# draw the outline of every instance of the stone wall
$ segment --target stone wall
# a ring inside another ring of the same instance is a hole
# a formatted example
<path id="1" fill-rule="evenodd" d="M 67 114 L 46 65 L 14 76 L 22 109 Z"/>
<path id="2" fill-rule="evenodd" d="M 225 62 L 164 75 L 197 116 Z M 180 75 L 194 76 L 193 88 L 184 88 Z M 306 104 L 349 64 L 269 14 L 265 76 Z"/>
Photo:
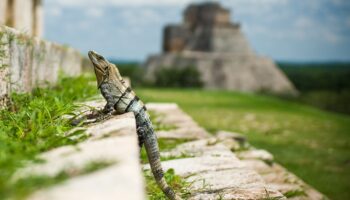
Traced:
<path id="1" fill-rule="evenodd" d="M 254 53 L 250 46 L 250 45 L 246 38 L 242 32 L 238 27 L 233 26 L 229 26 L 229 27 L 212 28 L 212 36 L 210 39 L 211 49 L 209 49 L 213 52 L 230 52 L 234 54 L 246 55 L 250 55 Z"/>
<path id="2" fill-rule="evenodd" d="M 230 11 L 227 9 L 223 8 L 220 4 L 213 2 L 206 2 L 208 3 L 198 4 L 200 5 L 196 4 L 189 5 L 185 11 L 184 12 L 184 24 L 192 30 L 198 26 L 217 26 L 226 25 L 230 24 Z"/>
<path id="3" fill-rule="evenodd" d="M 43 32 L 43 17 L 42 4 L 42 0 L 0 0 L 0 25 L 5 25 L 11 27 L 26 33 L 26 34 L 41 37 Z"/>
<path id="4" fill-rule="evenodd" d="M 239 24 L 230 22 L 230 11 L 222 7 L 217 3 L 205 3 L 197 5 L 195 4 L 191 5 L 185 10 L 183 23 L 178 25 L 170 25 L 166 26 L 163 32 L 163 52 L 180 52 L 184 50 L 216 52 L 231 52 L 235 53 L 238 49 L 242 48 L 241 51 L 245 52 L 250 51 L 249 46 L 243 34 L 241 33 Z"/>
<path id="5" fill-rule="evenodd" d="M 163 51 L 166 52 L 178 52 L 183 50 L 184 49 L 187 42 L 188 36 L 189 38 L 189 33 L 187 29 L 186 30 L 183 26 L 173 25 L 169 25 L 165 27 L 163 33 Z"/>
<path id="6" fill-rule="evenodd" d="M 79 52 L 69 47 L 63 46 L 50 42 L 41 40 L 37 38 L 30 37 L 14 29 L 3 26 L 0 26 L 0 105 L 5 103 L 6 97 L 12 92 L 29 92 L 35 87 L 57 82 L 59 71 L 60 71 L 69 76 L 74 76 L 80 74 L 82 70 L 82 58 Z"/>
<path id="7" fill-rule="evenodd" d="M 205 88 L 212 89 L 220 89 L 235 90 L 249 92 L 266 92 L 276 94 L 282 94 L 295 95 L 297 92 L 292 84 L 284 74 L 277 68 L 272 60 L 266 57 L 251 55 L 244 55 L 225 53 L 211 53 L 199 52 L 185 51 L 181 53 L 170 53 L 159 55 L 150 56 L 145 64 L 147 67 L 146 79 L 150 81 L 154 80 L 155 71 L 162 67 L 169 68 L 174 67 L 181 68 L 191 66 L 195 66 L 200 73 Z"/>

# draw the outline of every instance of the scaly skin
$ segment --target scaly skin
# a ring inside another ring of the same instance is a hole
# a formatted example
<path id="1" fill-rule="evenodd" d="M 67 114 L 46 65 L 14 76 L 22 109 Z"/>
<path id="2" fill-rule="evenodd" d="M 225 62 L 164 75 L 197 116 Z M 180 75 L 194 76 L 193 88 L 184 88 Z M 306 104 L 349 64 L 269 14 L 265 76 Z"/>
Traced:
<path id="1" fill-rule="evenodd" d="M 102 96 L 106 99 L 107 103 L 104 109 L 105 116 L 111 115 L 115 110 L 119 115 L 128 112 L 133 112 L 135 116 L 136 120 L 137 133 L 139 138 L 139 145 L 141 149 L 143 144 L 144 144 L 152 172 L 158 185 L 168 198 L 172 200 L 180 200 L 181 198 L 175 194 L 175 193 L 168 185 L 165 180 L 163 170 L 161 166 L 159 150 L 157 139 L 151 122 L 149 116 L 143 103 L 130 88 L 126 86 L 116 66 L 108 62 L 105 58 L 93 51 L 89 51 L 88 55 L 94 67 L 95 73 L 97 80 L 99 90 L 100 89 Z"/>

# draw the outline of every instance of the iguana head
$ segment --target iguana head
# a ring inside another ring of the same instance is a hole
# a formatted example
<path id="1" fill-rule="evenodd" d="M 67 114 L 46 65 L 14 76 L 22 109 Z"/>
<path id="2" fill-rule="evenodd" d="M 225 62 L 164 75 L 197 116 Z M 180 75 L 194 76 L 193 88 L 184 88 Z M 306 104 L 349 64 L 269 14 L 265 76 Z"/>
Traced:
<path id="1" fill-rule="evenodd" d="M 124 83 L 124 82 L 119 72 L 119 71 L 115 65 L 108 62 L 105 58 L 94 51 L 90 51 L 89 50 L 88 55 L 94 67 L 95 74 L 97 79 L 97 83 L 98 87 L 107 79 L 115 82 L 121 82 L 122 86 Z"/>
<path id="2" fill-rule="evenodd" d="M 96 75 L 98 88 L 101 89 L 101 92 L 107 101 L 109 100 L 104 96 L 107 92 L 109 96 L 117 97 L 121 99 L 118 103 L 114 105 L 114 109 L 119 113 L 124 113 L 130 102 L 135 98 L 136 94 L 131 89 L 131 88 L 126 85 L 120 74 L 118 68 L 114 64 L 110 63 L 102 56 L 93 51 L 89 51 L 88 55 L 94 67 L 95 75 Z M 106 87 L 109 89 L 106 91 Z M 102 84 L 106 83 L 106 85 Z"/>

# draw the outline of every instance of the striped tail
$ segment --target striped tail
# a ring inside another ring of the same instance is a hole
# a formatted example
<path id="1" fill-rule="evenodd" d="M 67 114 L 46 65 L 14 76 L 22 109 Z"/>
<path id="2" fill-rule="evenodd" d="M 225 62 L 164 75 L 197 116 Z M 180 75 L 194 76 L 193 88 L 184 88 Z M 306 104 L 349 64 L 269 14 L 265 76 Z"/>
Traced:
<path id="1" fill-rule="evenodd" d="M 181 199 L 166 182 L 164 177 L 164 173 L 162 168 L 161 166 L 160 157 L 157 139 L 155 134 L 152 128 L 150 128 L 146 134 L 144 134 L 145 139 L 144 143 L 148 158 L 152 172 L 158 185 L 167 197 L 171 200 L 181 200 Z"/>

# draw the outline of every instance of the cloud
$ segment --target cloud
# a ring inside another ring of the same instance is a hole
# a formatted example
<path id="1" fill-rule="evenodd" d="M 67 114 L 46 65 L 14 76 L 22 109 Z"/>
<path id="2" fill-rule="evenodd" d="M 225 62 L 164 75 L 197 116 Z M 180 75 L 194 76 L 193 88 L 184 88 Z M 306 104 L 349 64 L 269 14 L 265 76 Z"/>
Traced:
<path id="1" fill-rule="evenodd" d="M 329 31 L 324 31 L 322 34 L 323 38 L 325 38 L 325 40 L 332 44 L 337 44 L 341 42 L 342 41 L 342 37 L 339 35 L 333 32 Z"/>
<path id="2" fill-rule="evenodd" d="M 44 11 L 50 16 L 57 17 L 58 17 L 62 15 L 62 9 L 57 7 L 50 7 Z"/>
<path id="3" fill-rule="evenodd" d="M 349 5 L 349 1 L 347 0 L 331 0 L 331 3 L 335 5 L 339 6 L 347 4 Z"/>
<path id="4" fill-rule="evenodd" d="M 346 22 L 346 26 L 350 28 L 350 17 L 347 18 L 345 24 Z"/>
<path id="5" fill-rule="evenodd" d="M 159 20 L 163 17 L 160 14 L 155 11 L 151 9 L 133 10 L 135 9 L 127 9 L 121 12 L 122 21 L 123 19 L 127 25 L 128 24 L 130 26 L 143 26 L 152 23 L 156 23 L 161 21 Z"/>
<path id="6" fill-rule="evenodd" d="M 170 5 L 168 6 L 175 5 L 184 5 L 189 3 L 193 1 L 189 0 L 47 0 L 47 3 L 59 6 L 69 7 L 82 6 L 88 6 L 86 7 L 93 6 L 161 6 Z"/>
<path id="7" fill-rule="evenodd" d="M 316 24 L 309 18 L 305 17 L 300 17 L 296 19 L 295 24 L 294 23 L 295 28 L 302 29 L 307 29 L 312 27 Z"/>
<path id="8" fill-rule="evenodd" d="M 186 5 L 190 3 L 199 2 L 207 2 L 207 0 L 47 0 L 47 4 L 55 5 L 60 6 L 67 7 L 86 6 L 84 7 L 96 6 L 153 6 L 157 7 L 162 6 L 182 6 Z M 216 2 L 220 2 L 226 5 L 230 5 L 248 7 L 264 8 L 269 7 L 272 5 L 277 5 L 286 4 L 289 0 L 234 0 L 236 1 L 228 0 L 215 0 Z"/>
<path id="9" fill-rule="evenodd" d="M 90 17 L 96 18 L 104 16 L 103 15 L 103 9 L 99 8 L 88 8 L 86 11 L 86 15 Z"/>

